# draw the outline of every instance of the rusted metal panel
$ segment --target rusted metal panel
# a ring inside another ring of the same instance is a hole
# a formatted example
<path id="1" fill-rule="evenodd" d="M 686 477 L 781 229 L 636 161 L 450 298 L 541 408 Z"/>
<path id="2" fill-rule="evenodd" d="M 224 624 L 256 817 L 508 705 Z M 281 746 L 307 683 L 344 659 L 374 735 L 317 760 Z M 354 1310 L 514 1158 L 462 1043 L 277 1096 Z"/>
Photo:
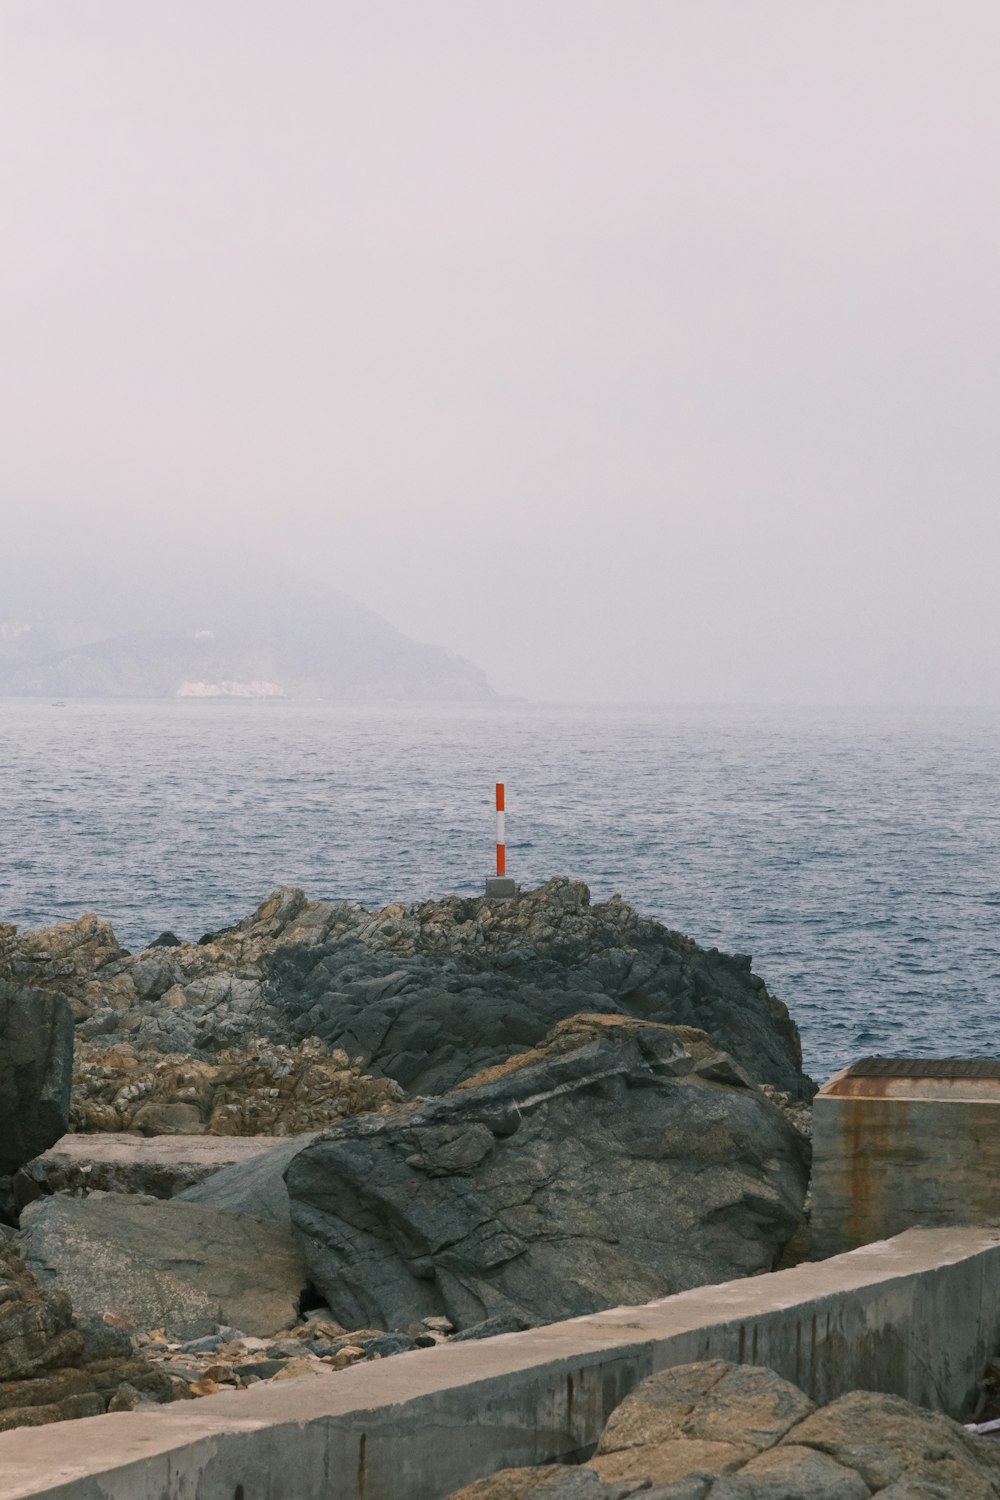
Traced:
<path id="1" fill-rule="evenodd" d="M 984 1058 L 897 1058 L 875 1056 L 858 1059 L 846 1069 L 846 1075 L 856 1077 L 879 1077 L 883 1076 L 900 1077 L 955 1078 L 1000 1079 L 1000 1059 Z"/>
<path id="2" fill-rule="evenodd" d="M 832 1077 L 821 1090 L 821 1094 L 829 1097 L 875 1099 L 918 1097 L 959 1100 L 964 1099 L 1000 1100 L 1000 1059 L 945 1059 L 872 1057 L 859 1060 Z"/>

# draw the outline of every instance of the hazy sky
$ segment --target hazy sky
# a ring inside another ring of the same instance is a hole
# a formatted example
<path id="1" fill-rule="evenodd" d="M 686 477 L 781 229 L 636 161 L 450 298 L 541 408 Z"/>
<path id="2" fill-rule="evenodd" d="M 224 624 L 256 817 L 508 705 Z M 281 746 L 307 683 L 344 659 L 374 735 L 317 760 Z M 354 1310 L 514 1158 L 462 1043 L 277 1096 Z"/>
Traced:
<path id="1" fill-rule="evenodd" d="M 56 539 L 61 517 L 86 518 L 112 549 L 126 513 L 224 556 L 227 534 L 291 557 L 419 636 L 472 656 L 501 690 L 545 697 L 698 700 L 999 701 L 1000 243 L 1000 7 L 991 0 L 275 0 L 0 0 L 0 456 L 0 504 L 16 522 L 30 511 Z"/>

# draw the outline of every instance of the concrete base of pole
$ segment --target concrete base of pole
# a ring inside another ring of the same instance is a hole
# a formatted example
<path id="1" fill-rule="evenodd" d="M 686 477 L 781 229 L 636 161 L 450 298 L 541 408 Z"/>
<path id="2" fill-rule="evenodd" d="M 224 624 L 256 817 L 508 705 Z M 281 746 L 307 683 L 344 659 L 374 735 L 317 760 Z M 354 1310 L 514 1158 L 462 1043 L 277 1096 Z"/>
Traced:
<path id="1" fill-rule="evenodd" d="M 485 892 L 486 898 L 501 899 L 510 899 L 516 895 L 516 888 L 514 880 L 510 877 L 504 876 L 491 876 L 486 879 Z"/>

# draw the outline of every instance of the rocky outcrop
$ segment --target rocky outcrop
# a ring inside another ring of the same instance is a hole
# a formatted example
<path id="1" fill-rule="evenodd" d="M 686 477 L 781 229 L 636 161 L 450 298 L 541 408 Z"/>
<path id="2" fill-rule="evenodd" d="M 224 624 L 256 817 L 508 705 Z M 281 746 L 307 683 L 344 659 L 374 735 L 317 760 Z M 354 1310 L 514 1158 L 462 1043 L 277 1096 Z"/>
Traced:
<path id="1" fill-rule="evenodd" d="M 288 1227 L 201 1205 L 136 1196 L 95 1193 L 82 1200 L 56 1196 L 36 1201 L 24 1210 L 18 1244 L 27 1265 L 42 1286 L 54 1285 L 67 1293 L 79 1315 L 99 1318 L 110 1315 L 146 1329 L 202 1320 L 233 1326 L 253 1335 L 268 1335 L 295 1322 L 306 1281 L 301 1254 Z"/>
<path id="2" fill-rule="evenodd" d="M 311 1280 L 341 1323 L 399 1328 L 432 1314 L 444 1314 L 461 1330 L 486 1320 L 514 1327 L 573 1316 L 770 1269 L 800 1217 L 807 1181 L 807 1146 L 789 1121 L 703 1033 L 615 1016 L 579 1016 L 557 1026 L 542 1045 L 488 1071 L 445 1097 L 402 1105 L 388 1114 L 346 1121 L 321 1135 L 293 1158 L 286 1172 L 293 1221 L 304 1247 Z"/>
<path id="3" fill-rule="evenodd" d="M 9 1175 L 58 1140 L 65 1132 L 69 1116 L 73 1052 L 73 1019 L 63 996 L 31 986 L 17 985 L 0 976 L 0 1175 Z"/>
<path id="4" fill-rule="evenodd" d="M 706 949 L 638 913 L 619 898 L 593 906 L 586 886 L 559 877 L 506 903 L 455 897 L 370 912 L 353 903 L 308 902 L 301 891 L 282 887 L 241 924 L 193 943 L 152 947 L 132 956 L 119 948 L 109 927 L 92 916 L 18 938 L 14 965 L 20 982 L 55 989 L 69 1000 L 82 1039 L 106 1050 L 129 1044 L 137 1054 L 186 1054 L 206 1061 L 260 1039 L 291 1047 L 311 1037 L 345 1054 L 361 1072 L 394 1079 L 409 1093 L 441 1093 L 469 1075 L 534 1045 L 561 1019 L 586 1011 L 702 1028 L 754 1078 L 799 1099 L 811 1098 L 812 1085 L 802 1072 L 798 1033 L 785 1008 L 752 971 L 750 958 Z M 123 1128 L 120 1111 L 103 1122 L 95 1111 L 83 1116 L 89 1128 Z M 312 1118 L 280 1126 L 282 1134 L 327 1123 Z"/>
<path id="5" fill-rule="evenodd" d="M 503 1471 L 462 1488 L 450 1500 L 620 1500 L 641 1490 L 663 1500 L 866 1500 L 872 1493 L 894 1500 L 1000 1500 L 1000 1446 L 972 1435 L 948 1417 L 912 1406 L 898 1397 L 856 1391 L 817 1410 L 805 1394 L 770 1370 L 717 1360 L 665 1370 L 648 1378 L 611 1415 L 593 1458 L 580 1468 L 548 1466 Z"/>

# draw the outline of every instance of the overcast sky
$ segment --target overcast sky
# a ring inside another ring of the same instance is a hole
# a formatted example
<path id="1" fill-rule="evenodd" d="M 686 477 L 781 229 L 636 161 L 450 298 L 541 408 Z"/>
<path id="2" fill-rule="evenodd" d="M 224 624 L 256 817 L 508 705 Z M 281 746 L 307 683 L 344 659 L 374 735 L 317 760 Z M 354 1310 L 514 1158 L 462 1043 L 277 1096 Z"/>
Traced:
<path id="1" fill-rule="evenodd" d="M 541 697 L 726 701 L 999 701 L 1000 242 L 1000 9 L 994 0 L 222 0 L 0 0 L 0 486 L 9 524 L 32 514 L 55 540 L 63 517 L 93 525 L 113 550 L 126 514 L 220 554 L 234 534 L 328 578 L 414 635 L 472 656 L 501 690 Z"/>

